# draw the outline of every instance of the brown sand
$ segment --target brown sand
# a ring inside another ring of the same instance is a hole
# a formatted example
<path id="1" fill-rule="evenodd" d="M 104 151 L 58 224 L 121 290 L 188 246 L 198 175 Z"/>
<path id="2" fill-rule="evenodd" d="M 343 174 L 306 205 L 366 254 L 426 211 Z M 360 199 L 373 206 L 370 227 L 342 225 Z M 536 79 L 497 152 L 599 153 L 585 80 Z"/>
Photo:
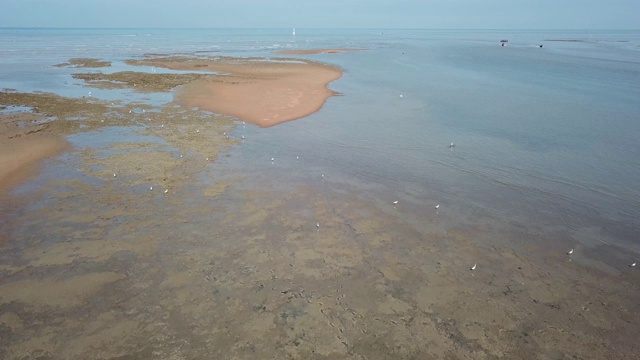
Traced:
<path id="1" fill-rule="evenodd" d="M 18 184 L 26 178 L 36 172 L 38 163 L 42 160 L 53 156 L 68 148 L 68 144 L 62 137 L 44 133 L 39 133 L 44 127 L 32 124 L 37 120 L 41 120 L 42 116 L 25 113 L 19 114 L 8 114 L 0 115 L 0 195 L 9 188 Z"/>
<path id="2" fill-rule="evenodd" d="M 269 127 L 284 122 L 301 118 L 318 111 L 327 98 L 336 94 L 326 87 L 329 83 L 341 77 L 342 73 L 337 67 L 310 61 L 297 60 L 293 61 L 267 61 L 263 59 L 243 59 L 221 58 L 214 60 L 188 59 L 171 57 L 132 62 L 131 64 L 163 67 L 178 70 L 206 70 L 224 74 L 198 80 L 180 87 L 175 94 L 175 100 L 180 104 L 187 107 L 196 107 L 216 113 L 230 115 L 262 127 Z"/>
<path id="3" fill-rule="evenodd" d="M 277 51 L 274 53 L 279 54 L 305 55 L 308 54 L 334 54 L 343 53 L 366 50 L 367 49 L 355 48 L 346 48 L 344 49 L 305 49 L 283 50 Z"/>

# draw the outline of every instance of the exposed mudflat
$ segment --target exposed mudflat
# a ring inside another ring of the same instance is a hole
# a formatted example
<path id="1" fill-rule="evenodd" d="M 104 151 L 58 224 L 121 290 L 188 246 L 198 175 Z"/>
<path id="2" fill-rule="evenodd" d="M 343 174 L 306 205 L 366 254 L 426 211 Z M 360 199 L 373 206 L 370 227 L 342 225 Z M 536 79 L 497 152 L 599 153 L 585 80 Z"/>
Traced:
<path id="1" fill-rule="evenodd" d="M 225 134 L 234 128 L 233 119 L 169 103 L 156 106 L 148 102 L 103 101 L 92 98 L 68 98 L 53 94 L 0 92 L 0 105 L 33 107 L 35 113 L 7 114 L 0 116 L 2 143 L 46 135 L 72 144 L 64 154 L 48 160 L 44 173 L 23 182 L 23 187 L 0 194 L 0 358 L 9 359 L 281 359 L 635 359 L 640 351 L 639 273 L 630 268 L 601 270 L 581 264 L 580 260 L 599 255 L 577 248 L 573 256 L 518 227 L 505 226 L 510 248 L 487 240 L 497 230 L 484 223 L 441 230 L 434 215 L 424 214 L 420 227 L 411 224 L 411 209 L 402 204 L 383 206 L 356 195 L 356 191 L 311 177 L 283 187 L 284 175 L 271 179 L 252 179 L 241 173 L 229 173 L 217 160 L 243 141 Z M 92 78 L 136 91 L 140 87 L 160 91 L 194 79 L 166 74 L 92 75 L 86 85 L 99 87 Z"/>
<path id="2" fill-rule="evenodd" d="M 54 65 L 52 66 L 59 67 L 85 68 L 97 68 L 110 67 L 112 62 L 95 59 L 87 58 L 72 58 L 66 62 Z"/>

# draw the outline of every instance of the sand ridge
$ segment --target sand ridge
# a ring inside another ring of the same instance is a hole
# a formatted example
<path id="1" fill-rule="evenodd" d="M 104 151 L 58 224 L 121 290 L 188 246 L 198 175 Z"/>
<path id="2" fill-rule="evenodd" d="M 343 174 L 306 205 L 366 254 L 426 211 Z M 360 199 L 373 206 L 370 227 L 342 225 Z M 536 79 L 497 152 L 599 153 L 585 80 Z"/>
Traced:
<path id="1" fill-rule="evenodd" d="M 284 54 L 299 55 L 322 54 L 339 54 L 358 51 L 363 51 L 367 49 L 361 48 L 324 48 L 322 49 L 297 49 L 283 50 L 275 51 L 276 54 Z"/>
<path id="2" fill-rule="evenodd" d="M 132 65 L 156 66 L 176 70 L 207 71 L 216 72 L 215 76 L 199 79 L 181 86 L 175 90 L 175 101 L 186 107 L 195 107 L 216 113 L 234 116 L 244 121 L 263 127 L 268 127 L 307 116 L 319 110 L 330 96 L 337 94 L 328 88 L 328 84 L 342 76 L 342 72 L 338 67 L 317 62 L 297 59 L 228 58 L 201 59 L 177 57 L 160 57 L 143 60 L 127 61 Z"/>

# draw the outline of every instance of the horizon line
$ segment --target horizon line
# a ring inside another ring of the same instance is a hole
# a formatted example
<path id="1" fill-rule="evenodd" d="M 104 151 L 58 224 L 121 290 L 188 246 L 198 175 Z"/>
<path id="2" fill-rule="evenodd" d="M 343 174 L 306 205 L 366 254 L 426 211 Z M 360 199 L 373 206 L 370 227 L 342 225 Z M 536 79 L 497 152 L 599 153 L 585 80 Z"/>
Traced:
<path id="1" fill-rule="evenodd" d="M 199 27 L 95 27 L 41 26 L 10 26 L 6 27 L 0 26 L 0 29 L 101 29 L 111 29 L 115 30 L 120 29 L 147 29 L 170 30 L 241 30 L 288 29 L 294 28 L 299 29 L 324 30 L 340 30 L 344 29 L 353 30 L 566 30 L 598 30 L 621 31 L 640 31 L 640 28 L 452 28 L 404 27 L 300 27 L 296 26 L 286 27 Z"/>

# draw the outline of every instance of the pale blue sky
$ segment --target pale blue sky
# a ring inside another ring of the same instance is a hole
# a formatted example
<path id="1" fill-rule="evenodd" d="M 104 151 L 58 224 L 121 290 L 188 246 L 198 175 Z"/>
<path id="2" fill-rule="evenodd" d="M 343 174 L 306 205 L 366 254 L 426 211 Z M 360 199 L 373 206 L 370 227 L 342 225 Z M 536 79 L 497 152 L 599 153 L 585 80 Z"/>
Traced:
<path id="1" fill-rule="evenodd" d="M 291 27 L 308 28 L 414 28 L 447 29 L 640 29 L 640 0 L 322 0 L 119 0 L 2 0 L 0 6 L 0 27 L 151 27 L 174 28 L 197 27 L 224 28 L 263 28 L 268 27 L 287 28 Z"/>

